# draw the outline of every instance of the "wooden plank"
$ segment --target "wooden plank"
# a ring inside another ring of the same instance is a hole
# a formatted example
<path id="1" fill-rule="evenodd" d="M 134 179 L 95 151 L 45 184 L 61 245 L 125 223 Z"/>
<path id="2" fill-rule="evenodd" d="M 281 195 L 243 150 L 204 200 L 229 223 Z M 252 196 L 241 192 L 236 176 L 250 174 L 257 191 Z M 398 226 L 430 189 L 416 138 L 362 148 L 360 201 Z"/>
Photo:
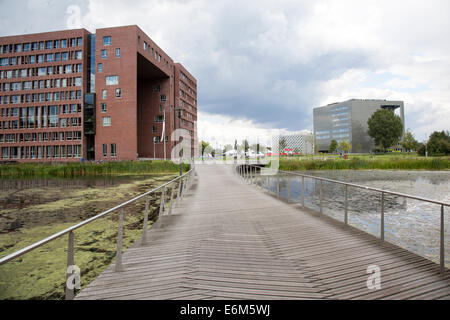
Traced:
<path id="1" fill-rule="evenodd" d="M 114 272 L 112 265 L 79 293 L 76 299 L 179 299 L 190 300 L 213 299 L 381 299 L 450 299 L 448 274 L 440 277 L 436 264 L 392 244 L 382 243 L 375 237 L 325 216 L 319 217 L 317 213 L 303 209 L 297 204 L 288 204 L 267 193 L 248 185 L 231 172 L 231 167 L 215 165 L 197 165 L 198 177 L 191 190 L 186 192 L 181 206 L 173 206 L 171 215 L 163 215 L 163 228 L 150 228 L 147 234 L 147 244 L 140 247 L 139 240 L 122 254 L 124 272 Z M 366 270 L 369 264 L 378 264 L 382 271 L 382 290 L 369 291 L 366 286 L 367 275 Z"/>

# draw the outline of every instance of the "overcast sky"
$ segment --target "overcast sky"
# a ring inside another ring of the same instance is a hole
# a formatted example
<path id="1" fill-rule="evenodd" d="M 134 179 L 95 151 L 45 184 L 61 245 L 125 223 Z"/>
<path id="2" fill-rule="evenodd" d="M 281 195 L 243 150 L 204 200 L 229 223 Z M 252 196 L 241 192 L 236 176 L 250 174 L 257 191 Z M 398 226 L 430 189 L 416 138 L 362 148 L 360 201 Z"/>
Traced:
<path id="1" fill-rule="evenodd" d="M 286 0 L 245 0 L 140 0 L 129 1 L 109 0 L 24 0 L 10 1 L 0 0 L 0 34 L 5 35 L 40 32 L 79 27 L 83 27 L 94 33 L 96 28 L 136 24 L 145 32 L 177 62 L 181 62 L 198 80 L 199 137 L 210 141 L 234 143 L 234 138 L 264 136 L 267 129 L 280 129 L 284 131 L 312 130 L 312 108 L 352 98 L 404 100 L 406 127 L 412 130 L 418 140 L 424 140 L 433 130 L 450 130 L 450 0 L 406 1 Z"/>

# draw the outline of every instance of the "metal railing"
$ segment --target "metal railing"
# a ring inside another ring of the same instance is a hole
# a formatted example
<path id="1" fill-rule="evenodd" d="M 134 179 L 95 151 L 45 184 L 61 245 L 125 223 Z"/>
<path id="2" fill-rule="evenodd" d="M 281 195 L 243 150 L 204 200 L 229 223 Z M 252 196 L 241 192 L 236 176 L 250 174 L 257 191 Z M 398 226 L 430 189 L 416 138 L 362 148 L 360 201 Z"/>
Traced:
<path id="1" fill-rule="evenodd" d="M 381 193 L 381 206 L 380 211 L 381 215 L 380 220 L 380 238 L 382 242 L 385 240 L 385 212 L 384 203 L 386 194 L 398 196 L 421 201 L 440 205 L 440 261 L 440 269 L 441 273 L 445 273 L 445 245 L 444 206 L 450 206 L 450 203 L 449 203 L 407 194 L 380 189 L 336 180 L 308 175 L 296 172 L 278 170 L 277 172 L 285 174 L 299 176 L 302 178 L 301 196 L 301 204 L 304 209 L 305 207 L 305 178 L 309 178 L 320 181 L 319 188 L 319 215 L 322 216 L 323 212 L 323 189 L 322 185 L 324 181 L 337 184 L 344 185 L 344 221 L 345 225 L 348 225 L 348 187 L 352 187 Z M 235 170 L 243 179 L 253 185 L 258 170 L 276 170 L 248 164 L 234 166 Z M 277 173 L 276 192 L 277 197 L 280 198 L 280 178 Z M 290 202 L 291 198 L 290 185 L 288 182 L 287 201 Z M 269 181 L 267 180 L 267 185 L 269 185 Z"/>
<path id="2" fill-rule="evenodd" d="M 143 226 L 142 239 L 141 244 L 146 244 L 147 238 L 149 211 L 149 207 L 150 195 L 161 190 L 161 196 L 160 205 L 157 222 L 157 227 L 161 227 L 161 216 L 163 215 L 165 207 L 165 193 L 167 188 L 171 185 L 170 202 L 167 214 L 172 214 L 172 205 L 174 201 L 174 190 L 178 182 L 178 191 L 176 201 L 178 206 L 183 198 L 184 194 L 189 188 L 192 183 L 195 167 L 182 175 L 153 189 L 103 212 L 81 222 L 22 249 L 8 255 L 0 259 L 0 265 L 4 264 L 61 237 L 68 234 L 68 243 L 67 266 L 74 266 L 74 231 L 94 221 L 120 209 L 117 242 L 117 251 L 114 271 L 123 271 L 122 259 L 123 221 L 124 216 L 123 209 L 124 207 L 136 201 L 145 197 L 145 206 Z M 74 297 L 74 289 L 69 289 L 66 285 L 65 300 L 72 300 Z M 66 273 L 66 281 L 71 274 L 72 273 Z"/>

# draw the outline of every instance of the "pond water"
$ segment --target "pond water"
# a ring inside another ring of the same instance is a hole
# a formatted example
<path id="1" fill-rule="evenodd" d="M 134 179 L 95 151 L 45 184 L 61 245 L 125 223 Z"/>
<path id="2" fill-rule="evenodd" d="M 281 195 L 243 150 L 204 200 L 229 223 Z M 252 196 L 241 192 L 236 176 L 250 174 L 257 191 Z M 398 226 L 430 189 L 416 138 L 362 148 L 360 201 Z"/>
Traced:
<path id="1" fill-rule="evenodd" d="M 139 176 L 124 176 L 96 177 L 69 179 L 56 178 L 52 179 L 43 178 L 25 179 L 0 179 L 0 234 L 18 230 L 22 228 L 26 228 L 57 223 L 80 221 L 99 213 L 144 192 L 168 179 L 170 175 L 141 175 Z"/>
<path id="2" fill-rule="evenodd" d="M 439 262 L 440 236 L 440 205 L 430 203 L 398 196 L 384 194 L 385 240 L 400 246 L 436 262 Z M 450 203 L 450 171 L 403 171 L 369 170 L 339 170 L 337 171 L 309 171 L 305 174 L 321 177 L 397 192 Z M 353 187 L 348 187 L 348 223 L 353 226 L 376 236 L 380 237 L 381 203 L 381 193 Z M 322 213 L 344 222 L 345 202 L 345 186 L 328 182 L 322 182 Z M 280 174 L 280 196 L 288 198 L 288 183 L 291 191 L 291 200 L 301 203 L 301 193 L 302 179 L 298 176 Z M 320 211 L 320 181 L 310 178 L 305 178 L 305 206 L 316 211 Z M 444 207 L 445 215 L 444 221 L 445 229 L 445 254 L 446 265 L 450 266 L 450 207 Z M 271 176 L 267 186 L 267 177 L 260 179 L 257 184 L 276 193 L 277 177 Z"/>

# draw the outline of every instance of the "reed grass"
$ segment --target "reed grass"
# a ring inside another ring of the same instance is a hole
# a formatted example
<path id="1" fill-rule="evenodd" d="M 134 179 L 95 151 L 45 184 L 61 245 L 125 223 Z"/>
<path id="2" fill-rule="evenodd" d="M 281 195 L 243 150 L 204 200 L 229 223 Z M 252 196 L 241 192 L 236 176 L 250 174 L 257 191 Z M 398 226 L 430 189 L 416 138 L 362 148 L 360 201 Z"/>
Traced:
<path id="1" fill-rule="evenodd" d="M 279 159 L 279 170 L 293 171 L 314 170 L 341 170 L 345 169 L 356 170 L 371 170 L 373 169 L 388 170 L 450 170 L 450 157 L 426 158 L 409 158 L 400 157 L 367 159 L 363 159 L 356 157 L 354 157 L 348 160 L 341 159 L 333 160 L 303 160 Z"/>
<path id="2" fill-rule="evenodd" d="M 155 160 L 147 161 L 123 161 L 96 163 L 91 162 L 83 163 L 31 163 L 9 164 L 0 165 L 0 178 L 15 178 L 38 177 L 53 177 L 70 178 L 86 176 L 120 175 L 139 174 L 174 173 L 179 172 L 179 165 L 171 161 Z M 182 168 L 184 172 L 190 169 L 188 164 L 183 164 Z"/>

